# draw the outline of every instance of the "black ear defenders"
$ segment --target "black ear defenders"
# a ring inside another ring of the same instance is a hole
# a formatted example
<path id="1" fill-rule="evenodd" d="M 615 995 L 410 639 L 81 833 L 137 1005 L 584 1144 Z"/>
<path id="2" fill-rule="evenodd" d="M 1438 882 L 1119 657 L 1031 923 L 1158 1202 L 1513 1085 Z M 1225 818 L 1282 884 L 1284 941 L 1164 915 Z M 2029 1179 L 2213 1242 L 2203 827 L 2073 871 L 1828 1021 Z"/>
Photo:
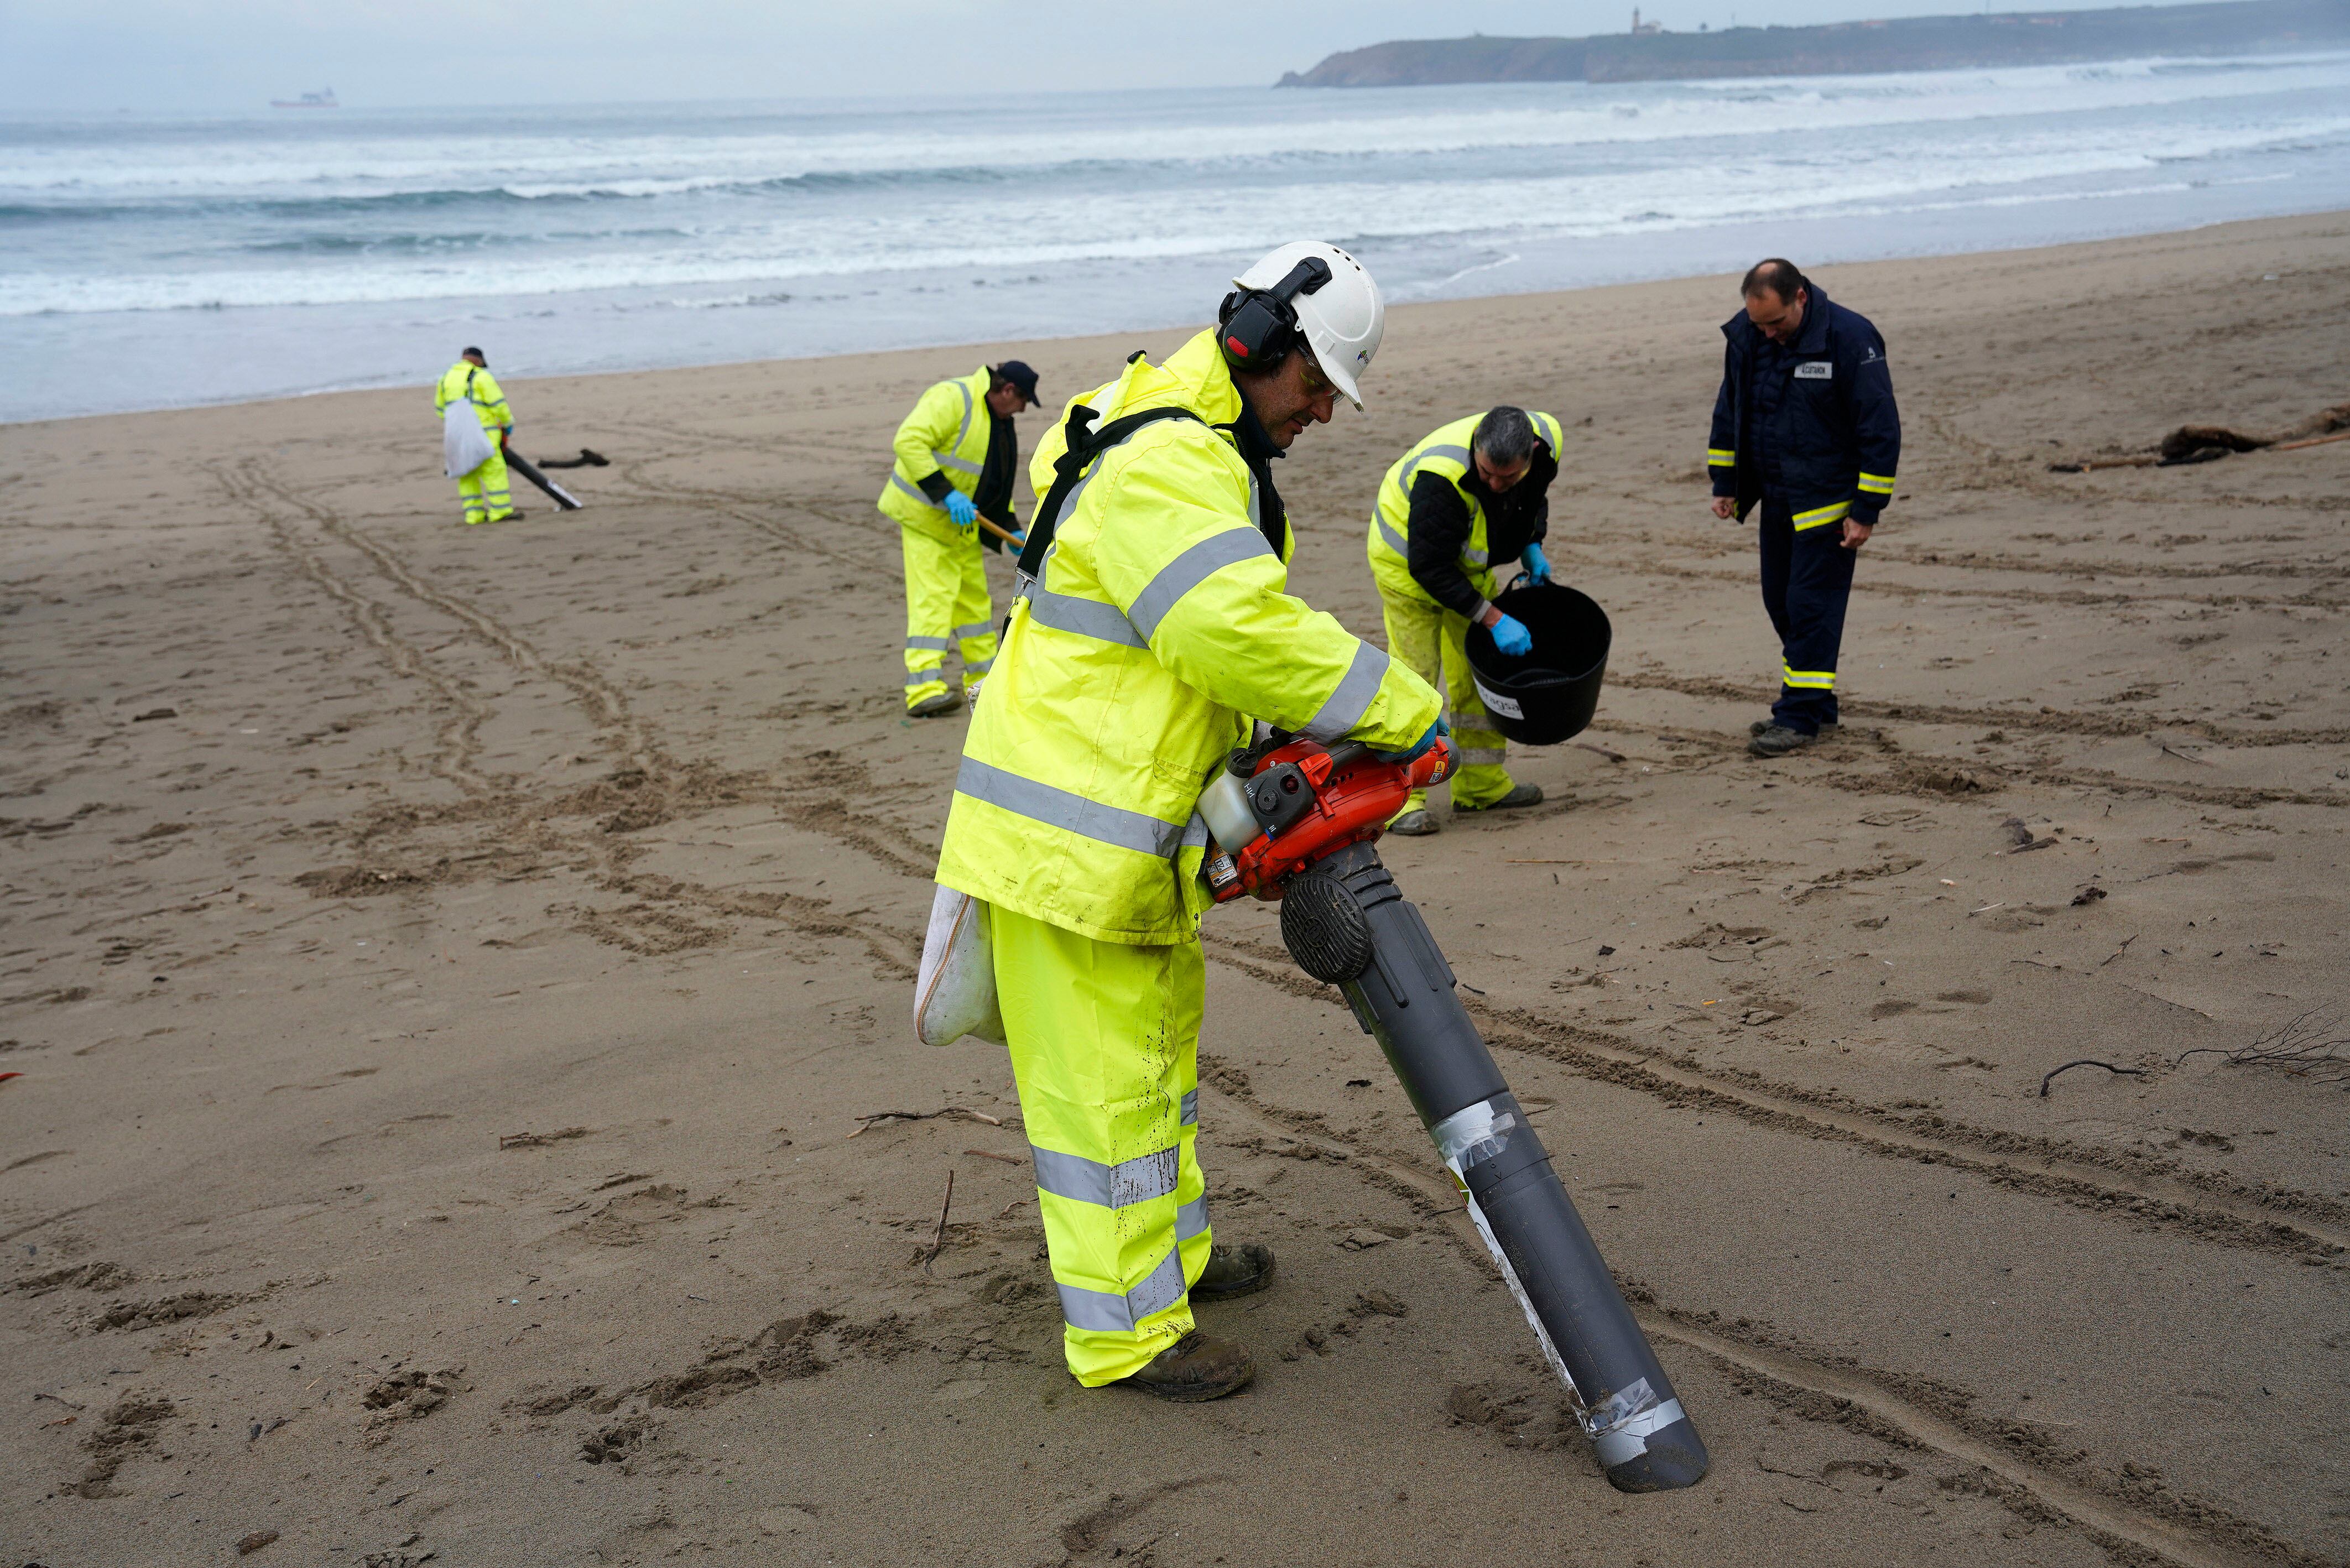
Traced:
<path id="1" fill-rule="evenodd" d="M 1220 310 L 1219 341 L 1225 361 L 1233 369 L 1263 371 L 1275 367 L 1284 360 L 1298 340 L 1297 317 L 1291 302 L 1301 294 L 1310 295 L 1332 280 L 1333 273 L 1327 262 L 1316 255 L 1301 259 L 1283 279 L 1271 289 L 1236 290 L 1226 295 Z"/>

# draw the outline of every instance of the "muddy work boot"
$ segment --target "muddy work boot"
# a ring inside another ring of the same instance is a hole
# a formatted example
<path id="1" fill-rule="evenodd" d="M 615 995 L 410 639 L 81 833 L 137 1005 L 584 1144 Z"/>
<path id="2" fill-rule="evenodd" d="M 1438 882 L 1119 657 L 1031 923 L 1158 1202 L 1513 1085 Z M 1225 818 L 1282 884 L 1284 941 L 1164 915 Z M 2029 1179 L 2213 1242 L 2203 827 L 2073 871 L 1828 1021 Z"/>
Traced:
<path id="1" fill-rule="evenodd" d="M 1252 1382 L 1256 1368 L 1247 1352 L 1235 1343 L 1194 1332 L 1156 1356 L 1141 1369 L 1119 1381 L 1176 1402 L 1204 1402 L 1235 1393 Z"/>
<path id="2" fill-rule="evenodd" d="M 908 711 L 910 717 L 923 718 L 945 715 L 955 711 L 962 706 L 963 699 L 954 691 L 949 691 L 936 693 L 910 706 Z"/>
<path id="3" fill-rule="evenodd" d="M 1503 797 L 1482 807 L 1464 807 L 1455 804 L 1455 811 L 1498 811 L 1526 807 L 1540 804 L 1545 798 L 1540 786 L 1529 784 L 1516 785 Z"/>
<path id="4" fill-rule="evenodd" d="M 1426 809 L 1416 809 L 1403 814 L 1388 826 L 1386 832 L 1409 836 L 1420 836 L 1433 835 L 1439 831 L 1439 825 Z"/>
<path id="5" fill-rule="evenodd" d="M 1193 1302 L 1223 1300 L 1266 1289 L 1274 1268 L 1274 1256 L 1269 1248 L 1257 1243 L 1218 1243 L 1212 1246 L 1209 1261 L 1199 1281 L 1191 1286 L 1188 1294 Z"/>
<path id="6" fill-rule="evenodd" d="M 1780 757 L 1814 743 L 1817 737 L 1781 725 L 1773 724 L 1765 728 L 1752 739 L 1747 749 L 1752 755 L 1763 758 Z"/>
<path id="7" fill-rule="evenodd" d="M 1773 727 L 1777 722 L 1769 718 L 1752 722 L 1749 728 L 1750 737 L 1759 737 Z M 1823 732 L 1836 726 L 1836 720 L 1828 720 L 1822 722 L 1820 728 Z"/>

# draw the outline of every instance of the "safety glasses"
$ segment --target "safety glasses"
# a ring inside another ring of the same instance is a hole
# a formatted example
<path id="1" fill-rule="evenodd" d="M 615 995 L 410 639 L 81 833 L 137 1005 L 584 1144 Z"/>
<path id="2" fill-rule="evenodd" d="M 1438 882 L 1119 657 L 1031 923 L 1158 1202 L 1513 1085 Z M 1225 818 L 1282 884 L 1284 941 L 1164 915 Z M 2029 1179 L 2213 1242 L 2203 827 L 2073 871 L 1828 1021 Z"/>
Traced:
<path id="1" fill-rule="evenodd" d="M 1300 348 L 1304 389 L 1308 397 L 1316 400 L 1337 390 L 1334 383 L 1326 379 L 1310 350 Z"/>

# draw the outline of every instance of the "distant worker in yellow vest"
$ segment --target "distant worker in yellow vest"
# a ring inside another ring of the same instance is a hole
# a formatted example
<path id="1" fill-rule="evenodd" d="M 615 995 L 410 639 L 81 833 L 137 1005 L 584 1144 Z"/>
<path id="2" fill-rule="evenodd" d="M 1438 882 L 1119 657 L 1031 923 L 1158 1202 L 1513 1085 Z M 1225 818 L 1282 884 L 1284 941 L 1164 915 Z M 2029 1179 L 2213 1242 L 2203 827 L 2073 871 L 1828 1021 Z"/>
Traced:
<path id="1" fill-rule="evenodd" d="M 892 474 L 877 504 L 901 526 L 907 603 L 904 682 L 907 711 L 917 718 L 954 712 L 992 667 L 997 638 L 980 545 L 1000 551 L 1003 541 L 977 526 L 982 517 L 1016 533 L 1010 499 L 1017 472 L 1014 417 L 1036 402 L 1036 374 L 1023 361 L 1010 360 L 931 386 L 896 431 Z M 963 693 L 950 689 L 943 676 L 944 655 L 960 644 Z"/>
<path id="2" fill-rule="evenodd" d="M 1503 405 L 1441 426 L 1406 452 L 1385 475 L 1367 536 L 1368 561 L 1380 593 L 1389 654 L 1447 693 L 1451 736 L 1463 763 L 1449 785 L 1455 812 L 1507 809 L 1538 805 L 1544 797 L 1539 785 L 1515 785 L 1505 768 L 1505 741 L 1491 722 L 1468 669 L 1464 638 L 1471 622 L 1489 628 L 1501 652 L 1521 654 L 1532 646 L 1528 629 L 1493 607 L 1496 561 L 1517 560 L 1532 583 L 1547 582 L 1551 569 L 1540 544 L 1547 533 L 1547 489 L 1557 472 L 1562 428 L 1554 415 Z M 1388 830 L 1415 836 L 1439 831 L 1422 791 L 1411 794 Z"/>
<path id="3" fill-rule="evenodd" d="M 1442 734 L 1440 698 L 1427 684 L 1292 593 L 1287 563 L 1296 544 L 1272 474 L 1273 462 L 1357 388 L 1381 340 L 1384 303 L 1361 265 L 1334 245 L 1301 243 L 1280 247 L 1242 274 L 1213 326 L 1155 366 L 1139 353 L 1042 440 L 1030 476 L 1060 514 L 1037 517 L 1028 548 L 1035 576 L 1012 610 L 1000 667 L 974 708 L 935 875 L 943 886 L 983 901 L 996 985 L 1073 1376 L 1088 1388 L 1122 1382 L 1180 1402 L 1214 1398 L 1245 1386 L 1255 1364 L 1238 1343 L 1196 1331 L 1192 1305 L 1263 1289 L 1274 1267 L 1269 1249 L 1214 1240 L 1195 1144 L 1199 1120 L 1198 1037 L 1205 995 L 1199 919 L 1212 900 L 1200 871 L 1210 836 L 1195 802 L 1258 722 L 1332 744 L 1351 738 L 1400 760 L 1420 754 Z"/>
<path id="4" fill-rule="evenodd" d="M 436 389 L 435 409 L 444 421 L 444 452 L 461 492 L 463 523 L 470 525 L 522 518 L 525 514 L 512 506 L 504 445 L 515 424 L 505 396 L 487 369 L 485 357 L 479 347 L 468 347 L 441 379 Z M 464 460 L 455 454 L 479 455 L 483 446 L 472 444 L 469 432 L 448 427 L 452 404 L 470 404 L 476 416 L 487 453 L 467 469 L 457 466 Z"/>

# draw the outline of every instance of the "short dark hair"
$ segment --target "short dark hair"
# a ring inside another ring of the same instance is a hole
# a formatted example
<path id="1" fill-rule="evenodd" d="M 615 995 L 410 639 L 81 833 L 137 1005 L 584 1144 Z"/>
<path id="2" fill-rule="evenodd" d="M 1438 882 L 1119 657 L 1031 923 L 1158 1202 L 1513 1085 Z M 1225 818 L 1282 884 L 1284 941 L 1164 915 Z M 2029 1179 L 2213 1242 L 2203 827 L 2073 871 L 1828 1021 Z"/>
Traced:
<path id="1" fill-rule="evenodd" d="M 1782 303 L 1794 303 L 1797 293 L 1808 291 L 1808 281 L 1794 263 L 1783 258 L 1773 257 L 1759 262 L 1745 274 L 1741 286 L 1742 299 L 1767 292 L 1775 295 Z"/>
<path id="2" fill-rule="evenodd" d="M 1531 458 L 1536 438 L 1532 421 L 1524 410 L 1513 405 L 1495 406 L 1480 420 L 1471 439 L 1472 450 L 1508 468 Z"/>

